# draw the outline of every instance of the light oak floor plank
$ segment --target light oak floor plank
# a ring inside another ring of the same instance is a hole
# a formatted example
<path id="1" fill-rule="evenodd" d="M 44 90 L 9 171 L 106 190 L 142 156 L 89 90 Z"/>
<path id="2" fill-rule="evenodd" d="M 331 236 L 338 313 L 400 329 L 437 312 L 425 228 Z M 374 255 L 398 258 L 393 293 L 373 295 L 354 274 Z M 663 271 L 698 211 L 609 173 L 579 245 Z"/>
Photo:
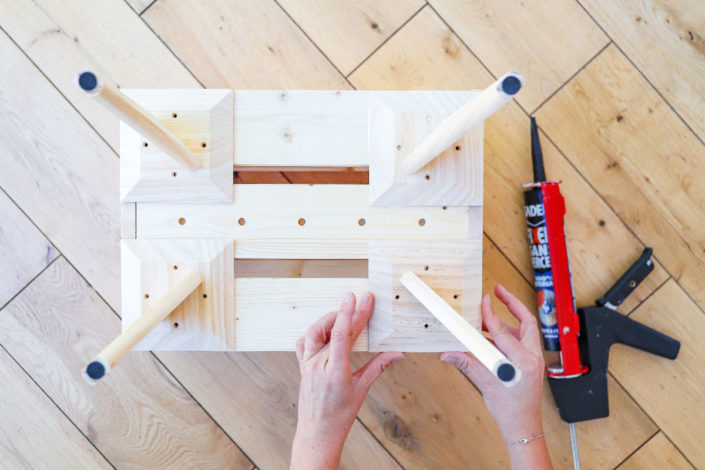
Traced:
<path id="1" fill-rule="evenodd" d="M 673 470 L 689 470 L 694 468 L 662 432 L 658 432 L 655 436 L 650 439 L 647 443 L 618 467 L 618 470 L 660 470 L 666 468 Z"/>
<path id="2" fill-rule="evenodd" d="M 54 263 L 3 310 L 3 326 L 0 330 L 0 342 L 56 404 L 117 468 L 184 468 L 188 467 L 249 469 L 254 466 L 241 451 L 150 353 L 131 353 L 102 382 L 91 388 L 80 375 L 88 359 L 120 332 L 120 319 L 62 257 Z"/>
<path id="3" fill-rule="evenodd" d="M 685 120 L 699 136 L 701 141 L 705 139 L 705 78 L 705 4 L 696 1 L 636 0 L 613 2 L 589 0 L 579 1 L 620 48 Z"/>

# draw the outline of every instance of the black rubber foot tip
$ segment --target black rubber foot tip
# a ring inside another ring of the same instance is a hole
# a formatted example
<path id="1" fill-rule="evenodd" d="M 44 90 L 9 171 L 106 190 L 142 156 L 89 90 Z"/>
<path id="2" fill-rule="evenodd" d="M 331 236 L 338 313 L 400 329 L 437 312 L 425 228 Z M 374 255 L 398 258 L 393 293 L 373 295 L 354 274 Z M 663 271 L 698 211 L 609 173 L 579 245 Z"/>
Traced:
<path id="1" fill-rule="evenodd" d="M 96 76 L 91 72 L 87 72 L 80 73 L 78 81 L 79 85 L 83 90 L 87 91 L 91 91 L 95 89 L 97 85 L 98 81 Z"/>
<path id="2" fill-rule="evenodd" d="M 508 76 L 503 80 L 501 85 L 504 92 L 509 95 L 514 95 L 520 90 L 521 86 L 521 82 L 517 77 L 513 76 Z"/>
<path id="3" fill-rule="evenodd" d="M 511 381 L 515 376 L 515 368 L 510 364 L 505 363 L 501 365 L 498 369 L 497 374 L 500 380 L 507 382 Z"/>
<path id="4" fill-rule="evenodd" d="M 93 361 L 87 366 L 86 370 L 87 376 L 94 380 L 97 380 L 101 378 L 105 375 L 105 367 L 101 363 L 97 361 Z"/>

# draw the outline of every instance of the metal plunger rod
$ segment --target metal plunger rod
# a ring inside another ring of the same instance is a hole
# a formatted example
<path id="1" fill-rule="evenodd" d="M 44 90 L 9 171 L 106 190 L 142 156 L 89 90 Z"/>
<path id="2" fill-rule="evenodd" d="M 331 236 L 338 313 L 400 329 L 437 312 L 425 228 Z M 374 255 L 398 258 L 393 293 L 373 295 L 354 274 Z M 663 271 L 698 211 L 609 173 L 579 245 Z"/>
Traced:
<path id="1" fill-rule="evenodd" d="M 94 72 L 86 71 L 79 74 L 77 81 L 81 88 L 140 134 L 162 150 L 179 163 L 191 170 L 197 170 L 201 165 L 201 160 L 187 148 L 185 144 L 171 133 L 164 125 L 147 110 L 131 99 L 114 86 L 100 79 Z"/>
<path id="2" fill-rule="evenodd" d="M 88 365 L 85 372 L 85 376 L 89 382 L 93 382 L 101 378 L 106 374 L 158 324 L 169 316 L 172 311 L 202 283 L 202 276 L 197 272 L 193 271 L 180 281 L 128 328 L 117 337 L 98 354 L 95 360 Z"/>
<path id="3" fill-rule="evenodd" d="M 516 72 L 509 72 L 444 120 L 403 160 L 402 167 L 407 173 L 412 174 L 417 172 L 456 142 L 475 126 L 481 123 L 504 105 L 509 102 L 520 89 L 524 82 L 523 76 Z"/>

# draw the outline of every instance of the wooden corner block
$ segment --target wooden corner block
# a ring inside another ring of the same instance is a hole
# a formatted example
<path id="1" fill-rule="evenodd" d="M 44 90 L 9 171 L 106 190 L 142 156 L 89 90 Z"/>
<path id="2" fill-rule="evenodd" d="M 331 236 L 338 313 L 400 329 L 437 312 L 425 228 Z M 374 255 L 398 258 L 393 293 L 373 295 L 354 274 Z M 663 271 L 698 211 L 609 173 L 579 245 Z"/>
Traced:
<path id="1" fill-rule="evenodd" d="M 199 272 L 203 279 L 202 284 L 173 311 L 166 321 L 162 322 L 137 345 L 136 350 L 235 350 L 234 274 L 234 249 L 232 240 L 210 239 L 152 239 L 121 240 L 122 293 L 122 325 L 124 331 L 178 282 L 193 270 Z"/>
<path id="2" fill-rule="evenodd" d="M 376 300 L 374 313 L 369 324 L 369 351 L 399 350 L 413 352 L 435 352 L 466 349 L 420 302 L 400 284 L 401 275 L 407 271 L 414 272 L 477 329 L 481 327 L 480 307 L 482 283 L 482 238 L 473 240 L 403 241 L 370 241 L 369 246 L 369 283 Z"/>
<path id="3" fill-rule="evenodd" d="M 479 124 L 442 154 L 414 174 L 407 174 L 402 167 L 402 162 L 440 122 L 470 100 L 478 93 L 471 91 L 400 91 L 396 92 L 374 92 L 370 94 L 369 109 L 369 127 L 368 140 L 369 152 L 370 204 L 380 206 L 444 205 L 449 206 L 480 206 L 483 202 L 483 126 Z"/>
<path id="4" fill-rule="evenodd" d="M 123 202 L 231 202 L 233 197 L 234 121 L 233 91 L 229 90 L 186 89 L 178 90 L 134 89 L 122 92 L 148 110 L 192 152 L 201 159 L 201 167 L 196 170 L 191 170 L 181 165 L 121 120 L 120 126 L 120 197 Z"/>

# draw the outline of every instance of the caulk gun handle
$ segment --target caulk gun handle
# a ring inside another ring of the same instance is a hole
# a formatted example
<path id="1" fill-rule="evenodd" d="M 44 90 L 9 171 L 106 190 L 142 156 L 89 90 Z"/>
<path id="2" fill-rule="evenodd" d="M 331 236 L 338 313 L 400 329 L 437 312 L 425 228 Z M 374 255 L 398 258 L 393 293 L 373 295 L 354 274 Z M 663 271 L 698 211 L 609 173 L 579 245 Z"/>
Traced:
<path id="1" fill-rule="evenodd" d="M 604 306 L 614 310 L 628 297 L 631 293 L 648 275 L 654 268 L 654 264 L 650 258 L 653 252 L 653 249 L 646 247 L 639 258 L 602 297 L 596 301 L 598 306 Z"/>

